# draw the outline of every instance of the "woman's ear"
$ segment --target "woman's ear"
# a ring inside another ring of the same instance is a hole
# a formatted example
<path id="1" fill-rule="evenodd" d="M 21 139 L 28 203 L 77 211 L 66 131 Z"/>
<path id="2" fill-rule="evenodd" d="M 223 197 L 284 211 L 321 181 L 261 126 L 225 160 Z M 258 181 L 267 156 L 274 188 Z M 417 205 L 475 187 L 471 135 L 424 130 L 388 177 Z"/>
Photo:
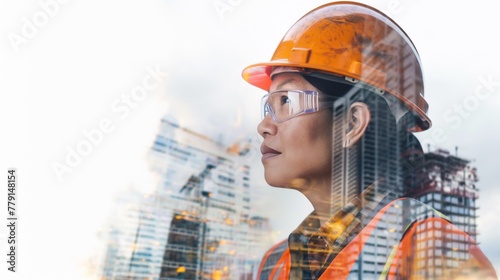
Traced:
<path id="1" fill-rule="evenodd" d="M 345 139 L 344 146 L 345 148 L 353 146 L 364 134 L 370 122 L 371 116 L 368 106 L 364 103 L 360 102 L 355 102 L 350 106 L 347 117 L 347 131 L 345 135 Z"/>

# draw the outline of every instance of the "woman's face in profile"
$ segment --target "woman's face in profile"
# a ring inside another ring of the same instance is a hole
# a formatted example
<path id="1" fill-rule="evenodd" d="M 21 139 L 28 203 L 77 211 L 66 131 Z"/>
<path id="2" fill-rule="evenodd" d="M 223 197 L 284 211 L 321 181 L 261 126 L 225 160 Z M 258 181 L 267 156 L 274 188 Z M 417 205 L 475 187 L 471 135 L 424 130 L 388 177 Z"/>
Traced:
<path id="1" fill-rule="evenodd" d="M 292 188 L 300 190 L 312 183 L 324 180 L 330 180 L 331 172 L 331 157 L 332 137 L 331 110 L 324 109 L 317 112 L 302 115 L 292 118 L 280 123 L 275 122 L 269 114 L 258 124 L 258 132 L 264 138 L 261 150 L 263 155 L 262 160 L 265 172 L 265 179 L 270 186 Z M 292 73 L 281 73 L 274 77 L 270 88 L 270 92 L 278 90 L 318 90 L 304 79 L 300 74 Z"/>

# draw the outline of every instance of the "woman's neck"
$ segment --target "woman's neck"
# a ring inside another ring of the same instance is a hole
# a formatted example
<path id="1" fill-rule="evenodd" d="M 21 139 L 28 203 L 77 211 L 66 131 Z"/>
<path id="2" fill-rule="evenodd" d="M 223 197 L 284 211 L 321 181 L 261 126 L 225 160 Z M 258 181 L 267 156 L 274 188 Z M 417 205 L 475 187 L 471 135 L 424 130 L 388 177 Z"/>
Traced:
<path id="1" fill-rule="evenodd" d="M 309 180 L 304 187 L 298 190 L 309 200 L 313 207 L 315 212 L 320 220 L 321 225 L 322 225 L 329 220 L 332 213 L 331 209 L 332 205 L 331 194 L 331 181 L 329 177 L 328 179 L 314 180 L 315 181 Z"/>

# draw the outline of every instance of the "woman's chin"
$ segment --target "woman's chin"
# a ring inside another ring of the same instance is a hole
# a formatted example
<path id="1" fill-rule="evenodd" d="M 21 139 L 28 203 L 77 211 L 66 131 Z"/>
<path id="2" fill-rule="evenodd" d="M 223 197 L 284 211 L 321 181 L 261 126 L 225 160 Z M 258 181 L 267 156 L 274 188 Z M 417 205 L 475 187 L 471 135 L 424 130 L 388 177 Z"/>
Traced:
<path id="1" fill-rule="evenodd" d="M 299 190 L 303 189 L 307 184 L 307 180 L 302 178 L 296 178 L 288 180 L 283 180 L 283 178 L 276 178 L 273 176 L 265 176 L 265 177 L 267 184 L 273 187 L 278 188 L 292 189 Z"/>

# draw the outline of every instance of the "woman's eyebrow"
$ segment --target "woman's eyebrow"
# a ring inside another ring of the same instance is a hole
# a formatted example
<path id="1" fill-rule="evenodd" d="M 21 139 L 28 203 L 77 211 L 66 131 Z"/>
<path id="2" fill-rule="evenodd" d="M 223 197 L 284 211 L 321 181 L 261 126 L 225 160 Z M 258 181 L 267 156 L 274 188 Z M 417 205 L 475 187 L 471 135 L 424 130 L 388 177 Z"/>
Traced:
<path id="1" fill-rule="evenodd" d="M 276 88 L 276 90 L 278 90 L 282 89 L 282 87 L 288 83 L 295 81 L 295 79 L 294 78 L 290 78 L 286 80 L 279 84 Z"/>

